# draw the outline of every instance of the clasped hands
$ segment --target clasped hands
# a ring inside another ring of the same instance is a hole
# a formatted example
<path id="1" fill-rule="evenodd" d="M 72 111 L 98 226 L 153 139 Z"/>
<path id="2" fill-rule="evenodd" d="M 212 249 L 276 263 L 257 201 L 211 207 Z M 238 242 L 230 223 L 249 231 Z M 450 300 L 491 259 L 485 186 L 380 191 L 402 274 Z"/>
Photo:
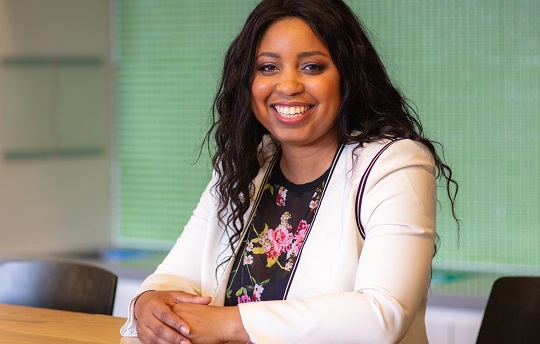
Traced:
<path id="1" fill-rule="evenodd" d="M 249 337 L 243 327 L 238 307 L 230 307 L 210 306 L 211 298 L 191 294 L 179 291 L 146 291 L 137 298 L 134 311 L 137 322 L 137 331 L 139 340 L 146 344 L 175 343 L 190 344 L 209 343 L 207 344 L 224 343 L 237 340 L 249 342 Z"/>

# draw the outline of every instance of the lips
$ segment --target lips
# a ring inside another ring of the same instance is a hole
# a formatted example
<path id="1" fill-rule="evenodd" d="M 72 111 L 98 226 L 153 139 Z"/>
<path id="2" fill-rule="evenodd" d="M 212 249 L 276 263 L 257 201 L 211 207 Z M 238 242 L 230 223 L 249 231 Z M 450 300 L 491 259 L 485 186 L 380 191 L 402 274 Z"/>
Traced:
<path id="1" fill-rule="evenodd" d="M 273 107 L 278 114 L 282 117 L 289 119 L 292 119 L 297 118 L 302 116 L 302 114 L 309 110 L 312 106 L 291 106 L 275 105 Z"/>

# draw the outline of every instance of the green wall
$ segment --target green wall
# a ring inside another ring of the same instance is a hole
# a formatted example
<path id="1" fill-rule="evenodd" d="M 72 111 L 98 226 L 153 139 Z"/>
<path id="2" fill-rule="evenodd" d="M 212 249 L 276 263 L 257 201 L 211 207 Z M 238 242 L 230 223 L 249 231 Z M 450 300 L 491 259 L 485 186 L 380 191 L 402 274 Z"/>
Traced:
<path id="1" fill-rule="evenodd" d="M 538 139 L 540 96 L 540 4 L 535 0 L 508 1 L 462 0 L 450 1 L 388 0 L 370 1 L 347 1 L 367 26 L 392 77 L 407 97 L 415 101 L 428 136 L 444 145 L 446 158 L 460 184 L 457 210 L 462 223 L 458 244 L 455 224 L 450 217 L 443 187 L 440 191 L 440 211 L 437 224 L 442 244 L 434 262 L 439 267 L 473 270 L 540 272 L 540 232 L 536 226 L 536 214 L 540 206 L 540 185 L 536 180 L 540 171 Z M 127 246 L 170 247 L 187 221 L 210 175 L 209 159 L 206 150 L 196 164 L 200 144 L 208 126 L 208 115 L 219 75 L 224 52 L 256 1 L 238 1 L 118 0 L 116 4 L 117 88 L 117 112 L 116 225 L 119 242 Z"/>

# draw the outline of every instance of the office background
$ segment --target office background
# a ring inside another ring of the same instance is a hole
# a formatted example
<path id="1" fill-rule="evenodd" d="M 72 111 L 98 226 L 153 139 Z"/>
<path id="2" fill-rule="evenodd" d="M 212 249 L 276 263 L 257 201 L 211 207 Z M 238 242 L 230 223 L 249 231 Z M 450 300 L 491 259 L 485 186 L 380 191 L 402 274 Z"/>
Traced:
<path id="1" fill-rule="evenodd" d="M 140 255 L 142 251 L 167 250 L 181 232 L 210 175 L 209 158 L 205 149 L 199 154 L 225 50 L 256 1 L 187 0 L 0 0 L 0 235 L 0 258 L 43 256 L 77 252 L 94 258 L 119 246 L 120 258 L 138 259 L 150 271 L 162 256 Z M 491 1 L 347 0 L 366 25 L 393 79 L 415 104 L 429 137 L 444 144 L 446 158 L 460 184 L 457 208 L 462 224 L 459 240 L 442 191 L 438 227 L 442 243 L 435 259 L 431 300 L 426 319 L 431 343 L 474 343 L 483 307 L 467 296 L 480 296 L 483 303 L 496 276 L 503 274 L 538 274 L 540 270 L 539 235 L 535 220 L 540 204 L 538 176 L 540 85 L 540 6 L 535 0 Z M 125 315 L 125 305 L 141 280 L 125 274 L 120 278 L 117 315 Z M 444 305 L 437 297 L 459 294 Z M 140 253 L 123 256 L 122 251 Z"/>
<path id="2" fill-rule="evenodd" d="M 536 1 L 424 1 L 414 0 L 347 1 L 366 25 L 392 77 L 407 97 L 415 103 L 428 136 L 444 145 L 444 154 L 460 185 L 457 210 L 463 225 L 458 239 L 456 225 L 449 213 L 446 197 L 441 187 L 438 227 L 442 242 L 434 264 L 444 269 L 531 273 L 540 271 L 540 232 L 537 227 L 536 215 L 540 205 L 540 185 L 536 180 L 540 167 L 537 129 L 540 123 L 538 112 L 540 105 L 540 42 L 536 37 L 540 34 L 540 7 Z M 117 82 L 116 132 L 117 162 L 115 190 L 117 208 L 115 225 L 119 241 L 133 245 L 170 245 L 181 231 L 209 177 L 207 150 L 194 166 L 208 122 L 209 110 L 216 87 L 224 52 L 255 1 L 130 1 L 116 1 L 115 15 Z"/>
<path id="3" fill-rule="evenodd" d="M 0 0 L 0 257 L 38 255 L 69 250 L 82 251 L 93 250 L 111 245 L 112 240 L 111 221 L 112 215 L 112 138 L 114 134 L 112 83 L 110 3 L 104 0 L 78 1 L 64 0 Z M 68 96 L 74 89 L 86 89 L 77 95 L 79 102 Z"/>
<path id="4" fill-rule="evenodd" d="M 53 255 L 63 251 L 99 255 L 112 247 L 143 250 L 167 250 L 181 232 L 210 176 L 209 158 L 206 149 L 199 155 L 224 52 L 256 1 L 192 0 L 0 0 L 0 257 Z M 535 213 L 540 208 L 538 146 L 540 78 L 540 5 L 534 0 L 490 1 L 351 0 L 347 1 L 365 23 L 393 79 L 417 107 L 428 136 L 444 144 L 446 158 L 460 184 L 457 208 L 462 224 L 459 240 L 442 191 L 438 225 L 442 243 L 434 261 L 433 292 L 486 297 L 495 275 L 540 273 L 539 235 Z M 153 267 L 157 261 L 143 256 L 144 263 Z"/>

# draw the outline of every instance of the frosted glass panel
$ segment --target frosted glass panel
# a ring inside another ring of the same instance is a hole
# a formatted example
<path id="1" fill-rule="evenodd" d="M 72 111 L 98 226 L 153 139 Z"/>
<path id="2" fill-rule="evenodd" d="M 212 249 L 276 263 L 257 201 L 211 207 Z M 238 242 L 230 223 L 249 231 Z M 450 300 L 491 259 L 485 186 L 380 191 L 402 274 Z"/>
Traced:
<path id="1" fill-rule="evenodd" d="M 60 154 L 81 154 L 96 153 L 101 151 L 105 137 L 106 120 L 108 92 L 106 80 L 107 76 L 105 68 L 99 59 L 61 59 L 56 67 L 57 101 L 56 109 L 57 121 L 58 149 Z"/>
<path id="2" fill-rule="evenodd" d="M 59 58 L 23 57 L 4 59 L 3 66 L 5 71 L 4 90 L 4 108 L 5 118 L 2 127 L 4 154 L 4 159 L 29 158 L 51 156 L 98 154 L 103 151 L 107 126 L 106 115 L 108 108 L 108 80 L 106 67 L 99 58 Z"/>
<path id="3" fill-rule="evenodd" d="M 4 156 L 41 156 L 51 154 L 53 146 L 52 93 L 52 70 L 47 59 L 21 59 L 17 60 L 4 60 L 5 77 L 3 101 L 4 105 L 3 140 Z"/>

